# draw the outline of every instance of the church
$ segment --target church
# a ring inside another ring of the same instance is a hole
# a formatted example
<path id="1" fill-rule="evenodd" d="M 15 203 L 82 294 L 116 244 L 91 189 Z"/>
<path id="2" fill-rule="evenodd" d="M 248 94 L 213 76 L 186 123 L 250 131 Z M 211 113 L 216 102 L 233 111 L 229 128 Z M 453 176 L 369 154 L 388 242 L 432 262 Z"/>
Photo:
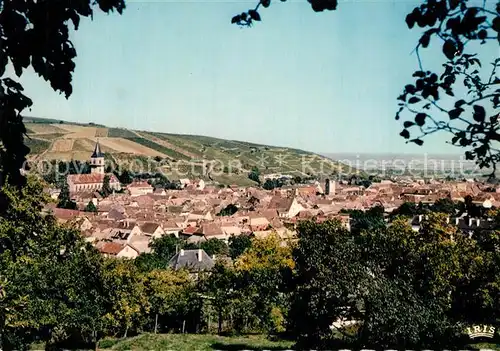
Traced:
<path id="1" fill-rule="evenodd" d="M 67 176 L 67 184 L 71 193 L 80 192 L 92 192 L 102 190 L 104 178 L 106 176 L 104 155 L 101 150 L 98 140 L 90 159 L 91 174 L 73 174 Z M 110 188 L 114 190 L 120 190 L 120 183 L 114 174 L 108 174 L 110 181 Z"/>

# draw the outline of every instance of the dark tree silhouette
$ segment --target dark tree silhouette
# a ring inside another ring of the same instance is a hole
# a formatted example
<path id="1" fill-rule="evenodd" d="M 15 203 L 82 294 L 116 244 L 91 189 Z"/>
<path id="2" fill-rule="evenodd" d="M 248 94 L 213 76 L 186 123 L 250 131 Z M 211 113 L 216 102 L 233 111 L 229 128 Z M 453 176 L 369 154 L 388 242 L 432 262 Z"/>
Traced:
<path id="1" fill-rule="evenodd" d="M 248 175 L 248 178 L 260 184 L 260 172 L 259 170 L 255 165 L 251 170 Z"/>
<path id="2" fill-rule="evenodd" d="M 104 197 L 106 197 L 110 195 L 113 191 L 110 186 L 110 177 L 109 175 L 105 175 L 103 181 L 103 186 L 101 191 L 101 195 Z"/>
<path id="3" fill-rule="evenodd" d="M 87 212 L 97 213 L 98 211 L 97 207 L 95 205 L 92 201 L 89 201 L 89 202 L 85 208 L 84 211 Z"/>
<path id="4" fill-rule="evenodd" d="M 500 127 L 499 123 L 500 93 L 500 59 L 497 51 L 493 50 L 493 57 L 474 52 L 474 42 L 484 45 L 489 44 L 497 47 L 500 42 L 500 1 L 436 0 L 425 0 L 405 18 L 407 26 L 411 29 L 417 26 L 424 30 L 415 49 L 419 62 L 419 69 L 413 73 L 414 82 L 407 84 L 398 99 L 398 110 L 395 120 L 405 119 L 401 136 L 408 141 L 422 146 L 425 136 L 438 132 L 447 132 L 450 138 L 448 142 L 464 149 L 466 159 L 475 161 L 482 168 L 489 168 L 493 178 L 500 158 Z M 441 45 L 445 60 L 442 72 L 432 72 L 425 69 L 419 55 L 419 50 L 430 46 L 431 40 L 436 44 Z M 267 8 L 271 5 L 271 0 L 260 0 L 256 7 L 233 17 L 231 22 L 243 26 L 251 26 L 256 21 L 260 21 L 261 17 L 258 11 L 260 7 Z M 314 11 L 337 10 L 337 0 L 308 0 Z"/>
<path id="5" fill-rule="evenodd" d="M 25 69 L 31 67 L 40 77 L 49 82 L 54 90 L 64 94 L 68 98 L 72 92 L 72 74 L 75 68 L 74 60 L 77 54 L 73 45 L 69 38 L 69 23 L 71 22 L 77 31 L 81 17 L 92 17 L 95 4 L 106 13 L 116 11 L 121 14 L 125 7 L 124 0 L 41 1 L 31 0 L 22 1 L 14 0 L 5 0 L 0 2 L 0 162 L 0 185 L 4 184 L 7 178 L 10 184 L 24 185 L 25 181 L 19 170 L 24 165 L 29 149 L 23 142 L 26 130 L 22 120 L 21 112 L 32 105 L 31 99 L 24 94 L 22 85 L 11 78 L 5 76 L 6 67 L 10 61 L 17 77 L 21 77 Z"/>
<path id="6" fill-rule="evenodd" d="M 227 206 L 218 213 L 217 216 L 231 216 L 237 212 L 238 211 L 238 207 L 237 206 L 233 204 L 230 204 Z"/>
<path id="7" fill-rule="evenodd" d="M 57 207 L 59 208 L 75 210 L 77 209 L 77 204 L 73 201 L 71 200 L 69 188 L 67 182 L 64 182 L 63 186 L 60 193 L 58 197 L 58 202 Z"/>
<path id="8" fill-rule="evenodd" d="M 245 250 L 252 246 L 252 241 L 249 235 L 239 235 L 237 236 L 231 236 L 229 239 L 229 251 L 230 255 L 233 260 L 235 259 L 245 252 Z"/>

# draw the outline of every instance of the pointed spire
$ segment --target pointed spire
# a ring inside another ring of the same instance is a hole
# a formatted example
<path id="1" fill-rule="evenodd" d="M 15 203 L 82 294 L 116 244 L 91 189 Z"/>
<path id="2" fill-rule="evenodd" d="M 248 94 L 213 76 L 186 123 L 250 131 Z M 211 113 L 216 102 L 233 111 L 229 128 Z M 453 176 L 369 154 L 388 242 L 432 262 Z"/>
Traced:
<path id="1" fill-rule="evenodd" d="M 91 154 L 91 158 L 97 158 L 104 157 L 104 155 L 101 151 L 101 149 L 98 139 L 95 146 L 95 148 L 92 155 Z"/>

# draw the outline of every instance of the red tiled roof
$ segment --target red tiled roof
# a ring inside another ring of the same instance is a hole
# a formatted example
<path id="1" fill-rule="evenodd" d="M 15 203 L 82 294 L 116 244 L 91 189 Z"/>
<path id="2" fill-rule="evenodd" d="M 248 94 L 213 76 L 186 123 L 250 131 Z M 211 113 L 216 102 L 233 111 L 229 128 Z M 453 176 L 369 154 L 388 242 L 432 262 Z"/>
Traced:
<path id="1" fill-rule="evenodd" d="M 183 231 L 184 234 L 194 234 L 198 229 L 197 227 L 193 227 L 190 226 L 186 227 Z"/>
<path id="2" fill-rule="evenodd" d="M 202 234 L 206 236 L 208 236 L 219 235 L 224 234 L 221 228 L 218 224 L 212 223 L 204 225 L 203 226 L 199 228 L 196 232 L 196 234 Z"/>
<path id="3" fill-rule="evenodd" d="M 53 208 L 52 210 L 53 216 L 57 218 L 58 219 L 66 220 L 74 218 L 79 216 L 83 214 L 84 212 L 78 210 L 74 210 L 58 208 Z"/>
<path id="4" fill-rule="evenodd" d="M 76 174 L 68 175 L 68 181 L 69 181 L 74 184 L 91 184 L 102 183 L 104 180 L 105 174 L 96 173 L 92 173 L 90 174 Z M 118 180 L 114 174 L 108 174 L 110 178 L 110 183 L 118 183 Z"/>
<path id="5" fill-rule="evenodd" d="M 105 254 L 116 255 L 123 249 L 123 245 L 119 243 L 115 242 L 106 242 L 108 243 L 104 243 L 99 249 L 100 252 Z"/>

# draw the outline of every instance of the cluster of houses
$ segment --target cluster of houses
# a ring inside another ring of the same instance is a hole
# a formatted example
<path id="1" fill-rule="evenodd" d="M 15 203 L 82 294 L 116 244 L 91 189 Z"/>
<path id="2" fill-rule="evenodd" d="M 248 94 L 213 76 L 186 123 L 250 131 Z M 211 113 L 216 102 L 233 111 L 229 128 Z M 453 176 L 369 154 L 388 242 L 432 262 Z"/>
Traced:
<path id="1" fill-rule="evenodd" d="M 60 222 L 71 222 L 76 224 L 87 241 L 93 244 L 103 255 L 119 257 L 134 258 L 151 250 L 149 246 L 151 241 L 165 235 L 174 235 L 193 244 L 215 238 L 227 241 L 231 236 L 252 235 L 262 238 L 274 232 L 284 239 L 295 237 L 295 224 L 302 219 L 314 219 L 319 222 L 337 217 L 349 229 L 349 215 L 340 213 L 342 209 L 352 209 L 365 210 L 380 204 L 388 214 L 406 202 L 433 203 L 438 199 L 447 197 L 454 201 L 463 201 L 467 195 L 471 196 L 474 203 L 485 208 L 500 207 L 500 189 L 474 182 L 437 182 L 409 181 L 401 182 L 385 181 L 374 183 L 367 188 L 329 181 L 283 187 L 268 191 L 257 187 L 239 187 L 235 186 L 223 188 L 197 180 L 182 180 L 184 188 L 180 190 L 155 189 L 145 181 L 134 182 L 126 187 L 126 191 L 113 194 L 105 198 L 95 198 L 94 188 L 73 188 L 73 196 L 81 210 L 69 210 L 57 208 L 52 204 L 49 209 Z M 193 260 L 201 265 L 210 265 L 210 256 L 196 250 L 181 251 L 172 260 L 172 265 L 181 266 L 186 260 Z M 450 218 L 466 231 L 490 225 L 486 220 L 463 218 Z M 91 163 L 96 164 L 94 174 L 105 174 L 100 164 L 101 152 L 97 145 Z M 230 216 L 219 215 L 228 205 L 234 205 L 238 210 Z M 99 212 L 93 213 L 82 211 L 90 200 L 94 202 Z M 70 176 L 73 184 L 83 185 L 80 176 Z M 423 219 L 418 215 L 412 222 L 416 228 Z"/>

